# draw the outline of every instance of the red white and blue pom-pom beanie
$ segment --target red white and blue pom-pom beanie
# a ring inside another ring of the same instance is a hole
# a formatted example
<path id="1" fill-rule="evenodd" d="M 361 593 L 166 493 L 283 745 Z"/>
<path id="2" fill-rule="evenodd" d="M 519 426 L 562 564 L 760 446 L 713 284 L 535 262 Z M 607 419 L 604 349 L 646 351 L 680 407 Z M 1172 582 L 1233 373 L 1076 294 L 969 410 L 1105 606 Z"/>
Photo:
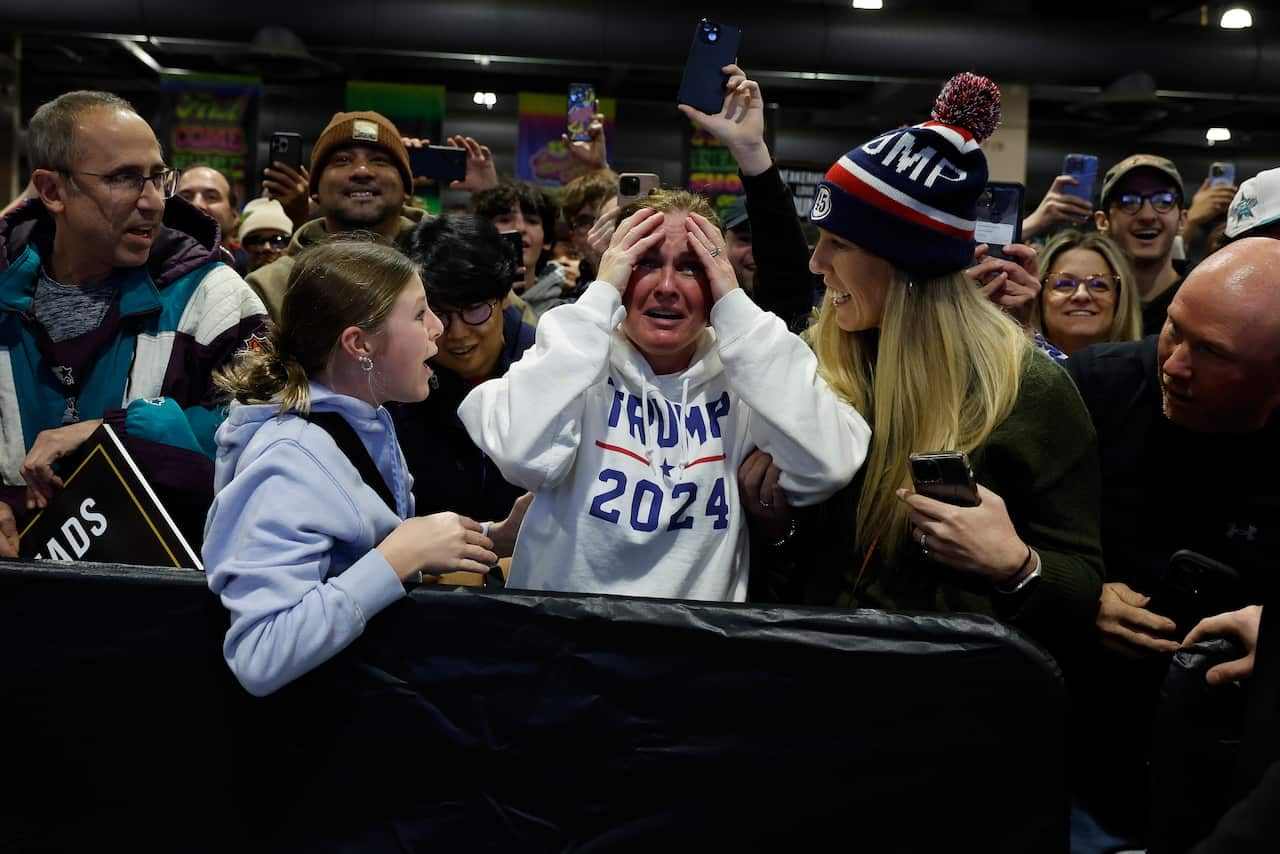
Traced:
<path id="1" fill-rule="evenodd" d="M 831 167 L 819 185 L 809 217 L 811 222 L 885 259 L 915 278 L 930 278 L 967 267 L 973 258 L 976 203 L 988 181 L 987 163 L 980 146 L 995 130 L 1000 121 L 1000 92 L 989 78 L 963 72 L 947 82 L 934 104 L 931 120 L 914 126 L 891 130 L 852 150 Z"/>

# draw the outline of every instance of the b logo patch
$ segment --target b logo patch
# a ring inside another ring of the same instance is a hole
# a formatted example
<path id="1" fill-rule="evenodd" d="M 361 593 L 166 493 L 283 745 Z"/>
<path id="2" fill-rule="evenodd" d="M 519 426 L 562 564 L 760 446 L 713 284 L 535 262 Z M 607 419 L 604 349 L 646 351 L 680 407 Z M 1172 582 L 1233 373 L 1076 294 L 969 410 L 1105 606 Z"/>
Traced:
<path id="1" fill-rule="evenodd" d="M 810 218 L 815 221 L 823 219 L 829 215 L 832 209 L 832 203 L 829 188 L 825 186 L 819 186 L 812 209 L 810 214 Z"/>

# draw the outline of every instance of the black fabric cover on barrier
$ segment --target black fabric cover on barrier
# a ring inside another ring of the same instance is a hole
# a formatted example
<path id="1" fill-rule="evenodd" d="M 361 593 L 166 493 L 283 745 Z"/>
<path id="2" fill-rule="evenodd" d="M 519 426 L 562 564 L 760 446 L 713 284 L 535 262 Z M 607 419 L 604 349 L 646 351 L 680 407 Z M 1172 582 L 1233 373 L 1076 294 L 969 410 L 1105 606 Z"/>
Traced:
<path id="1" fill-rule="evenodd" d="M 336 659 L 267 699 L 252 698 L 232 679 L 219 654 L 226 617 L 198 573 L 96 565 L 0 564 L 0 720 L 6 740 L 6 796 L 0 800 L 0 851 L 87 850 L 575 851 L 798 850 L 1053 852 L 1067 849 L 1066 703 L 1060 674 L 1050 657 L 1012 630 L 987 618 L 944 617 L 423 588 L 374 619 L 364 637 Z"/>

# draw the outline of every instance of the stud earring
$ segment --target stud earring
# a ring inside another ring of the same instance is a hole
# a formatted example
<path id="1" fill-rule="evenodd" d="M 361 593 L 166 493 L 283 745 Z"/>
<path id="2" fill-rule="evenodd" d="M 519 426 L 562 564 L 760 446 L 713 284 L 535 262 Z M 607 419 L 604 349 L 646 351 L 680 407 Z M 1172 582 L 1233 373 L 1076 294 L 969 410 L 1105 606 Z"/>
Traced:
<path id="1" fill-rule="evenodd" d="M 367 373 L 372 372 L 374 365 L 372 359 L 366 355 L 361 355 L 358 360 L 363 371 Z"/>

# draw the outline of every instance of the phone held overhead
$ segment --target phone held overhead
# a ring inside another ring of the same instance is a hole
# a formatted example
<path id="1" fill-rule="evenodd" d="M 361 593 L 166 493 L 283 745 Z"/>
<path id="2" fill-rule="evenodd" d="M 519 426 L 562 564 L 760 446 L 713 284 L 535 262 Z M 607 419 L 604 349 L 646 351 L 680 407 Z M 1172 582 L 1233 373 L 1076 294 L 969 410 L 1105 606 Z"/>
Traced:
<path id="1" fill-rule="evenodd" d="M 677 96 L 677 101 L 695 108 L 706 114 L 718 114 L 723 106 L 724 90 L 728 77 L 722 71 L 723 67 L 736 62 L 741 43 L 741 30 L 737 27 L 702 18 L 695 27 L 693 39 L 685 65 L 683 78 Z"/>
<path id="2" fill-rule="evenodd" d="M 451 146 L 426 145 L 419 147 L 408 147 L 408 153 L 412 175 L 425 177 L 444 182 L 465 180 L 467 155 L 466 149 Z"/>
<path id="3" fill-rule="evenodd" d="M 291 167 L 296 171 L 300 172 L 303 164 L 303 156 L 301 135 L 295 132 L 285 132 L 277 131 L 272 134 L 270 142 L 270 162 L 279 162 Z"/>
<path id="4" fill-rule="evenodd" d="M 619 187 L 618 206 L 621 208 L 649 194 L 649 192 L 660 187 L 660 177 L 655 173 L 622 173 L 619 178 Z"/>
<path id="5" fill-rule="evenodd" d="M 1076 197 L 1088 202 L 1092 201 L 1097 172 L 1097 156 L 1088 154 L 1070 153 L 1065 156 L 1062 174 L 1072 177 L 1076 180 L 1076 184 L 1063 186 L 1062 192 Z"/>
<path id="6" fill-rule="evenodd" d="M 568 90 L 567 113 L 567 133 L 570 141 L 590 141 L 589 127 L 598 108 L 597 96 L 593 85 L 584 83 L 571 83 Z"/>

